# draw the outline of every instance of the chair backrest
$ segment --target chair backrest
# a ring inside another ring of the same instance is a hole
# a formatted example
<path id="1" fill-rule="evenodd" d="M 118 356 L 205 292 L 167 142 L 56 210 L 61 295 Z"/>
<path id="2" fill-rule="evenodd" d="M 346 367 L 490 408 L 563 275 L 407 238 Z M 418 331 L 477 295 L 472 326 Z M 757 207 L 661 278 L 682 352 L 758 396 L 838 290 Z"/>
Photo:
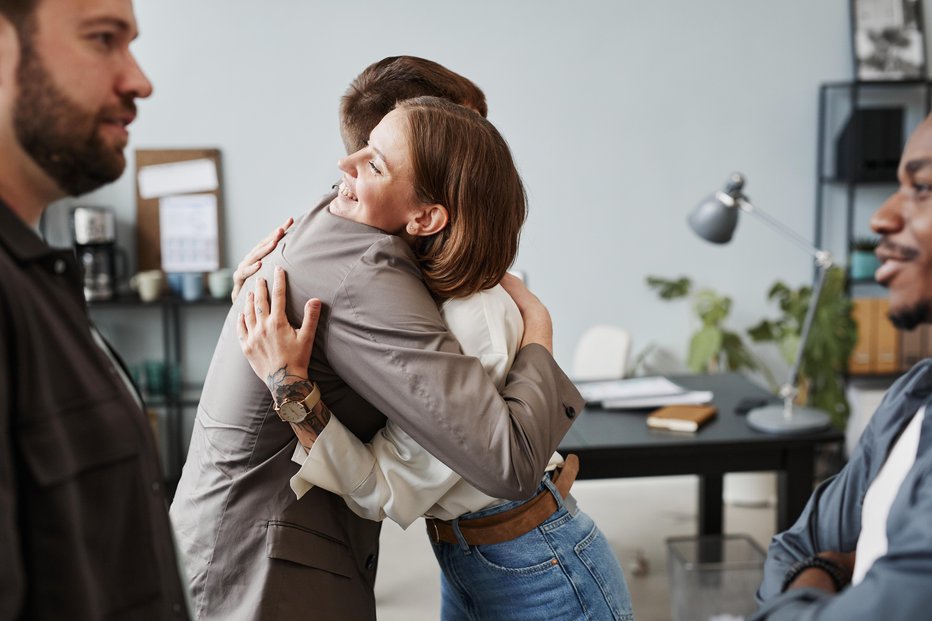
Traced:
<path id="1" fill-rule="evenodd" d="M 587 380 L 618 379 L 624 376 L 631 344 L 630 334 L 624 329 L 609 325 L 596 325 L 586 330 L 575 349 L 573 365 L 573 378 L 577 380 Z"/>

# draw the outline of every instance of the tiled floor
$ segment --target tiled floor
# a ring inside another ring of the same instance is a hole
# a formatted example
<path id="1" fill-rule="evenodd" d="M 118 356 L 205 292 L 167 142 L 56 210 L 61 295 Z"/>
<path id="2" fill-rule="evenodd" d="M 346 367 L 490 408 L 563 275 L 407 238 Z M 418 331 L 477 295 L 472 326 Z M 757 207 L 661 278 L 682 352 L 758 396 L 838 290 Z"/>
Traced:
<path id="1" fill-rule="evenodd" d="M 638 621 L 670 621 L 671 615 L 668 593 L 665 540 L 669 537 L 695 534 L 697 491 L 697 478 L 687 477 L 671 477 L 577 482 L 572 490 L 581 505 L 595 520 L 610 541 L 625 570 Z M 423 521 L 418 521 L 405 532 L 389 521 L 383 527 L 381 557 L 376 591 L 379 621 L 427 621 L 439 618 L 439 573 L 424 532 Z M 750 534 L 764 549 L 774 531 L 775 513 L 773 507 L 755 508 L 726 506 L 726 532 Z M 649 571 L 640 577 L 633 571 L 639 551 L 647 560 Z"/>

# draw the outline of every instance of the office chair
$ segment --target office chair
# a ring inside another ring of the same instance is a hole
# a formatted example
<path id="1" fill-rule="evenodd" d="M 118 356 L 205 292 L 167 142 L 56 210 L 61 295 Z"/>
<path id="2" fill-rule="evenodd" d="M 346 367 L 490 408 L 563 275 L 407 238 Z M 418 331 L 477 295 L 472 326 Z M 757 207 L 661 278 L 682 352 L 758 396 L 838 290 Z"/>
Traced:
<path id="1" fill-rule="evenodd" d="M 577 345 L 574 354 L 572 377 L 576 380 L 586 381 L 590 380 L 619 379 L 625 375 L 631 343 L 630 334 L 624 329 L 610 325 L 595 325 L 586 330 Z"/>

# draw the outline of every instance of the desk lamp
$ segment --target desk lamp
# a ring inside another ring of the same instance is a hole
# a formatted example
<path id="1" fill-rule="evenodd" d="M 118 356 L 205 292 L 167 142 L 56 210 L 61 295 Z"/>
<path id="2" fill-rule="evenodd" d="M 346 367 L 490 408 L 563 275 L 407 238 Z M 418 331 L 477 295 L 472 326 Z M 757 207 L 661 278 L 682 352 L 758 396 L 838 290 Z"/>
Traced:
<path id="1" fill-rule="evenodd" d="M 739 173 L 732 173 L 723 189 L 703 200 L 690 215 L 688 221 L 692 229 L 705 240 L 718 244 L 724 244 L 730 241 L 737 225 L 739 211 L 754 214 L 770 227 L 791 240 L 814 257 L 817 269 L 796 355 L 787 380 L 780 389 L 783 405 L 768 405 L 749 411 L 747 420 L 750 427 L 760 431 L 777 434 L 790 434 L 810 432 L 826 428 L 830 425 L 830 418 L 826 413 L 816 409 L 795 405 L 795 399 L 798 394 L 798 377 L 803 355 L 826 273 L 832 264 L 832 257 L 828 252 L 814 247 L 805 239 L 755 207 L 743 193 L 745 178 Z"/>

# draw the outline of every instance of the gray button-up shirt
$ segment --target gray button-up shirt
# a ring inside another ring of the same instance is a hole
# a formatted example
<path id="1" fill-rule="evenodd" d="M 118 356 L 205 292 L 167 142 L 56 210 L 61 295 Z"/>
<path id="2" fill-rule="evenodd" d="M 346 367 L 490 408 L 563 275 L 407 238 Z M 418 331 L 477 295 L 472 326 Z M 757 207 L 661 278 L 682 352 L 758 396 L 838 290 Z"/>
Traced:
<path id="1" fill-rule="evenodd" d="M 776 536 L 770 547 L 765 567 L 765 577 L 757 595 L 762 606 L 752 619 L 773 621 L 784 620 L 886 621 L 932 619 L 932 415 L 924 418 L 916 460 L 903 482 L 891 508 L 887 523 L 888 550 L 872 566 L 862 582 L 835 595 L 816 589 L 795 589 L 779 594 L 787 570 L 797 561 L 823 551 L 855 551 L 861 528 L 861 512 L 865 494 L 882 467 L 897 439 L 921 406 L 927 403 L 932 393 L 932 358 L 919 363 L 891 387 L 863 435 L 847 466 L 836 476 L 818 487 L 798 521 L 788 530 Z"/>

